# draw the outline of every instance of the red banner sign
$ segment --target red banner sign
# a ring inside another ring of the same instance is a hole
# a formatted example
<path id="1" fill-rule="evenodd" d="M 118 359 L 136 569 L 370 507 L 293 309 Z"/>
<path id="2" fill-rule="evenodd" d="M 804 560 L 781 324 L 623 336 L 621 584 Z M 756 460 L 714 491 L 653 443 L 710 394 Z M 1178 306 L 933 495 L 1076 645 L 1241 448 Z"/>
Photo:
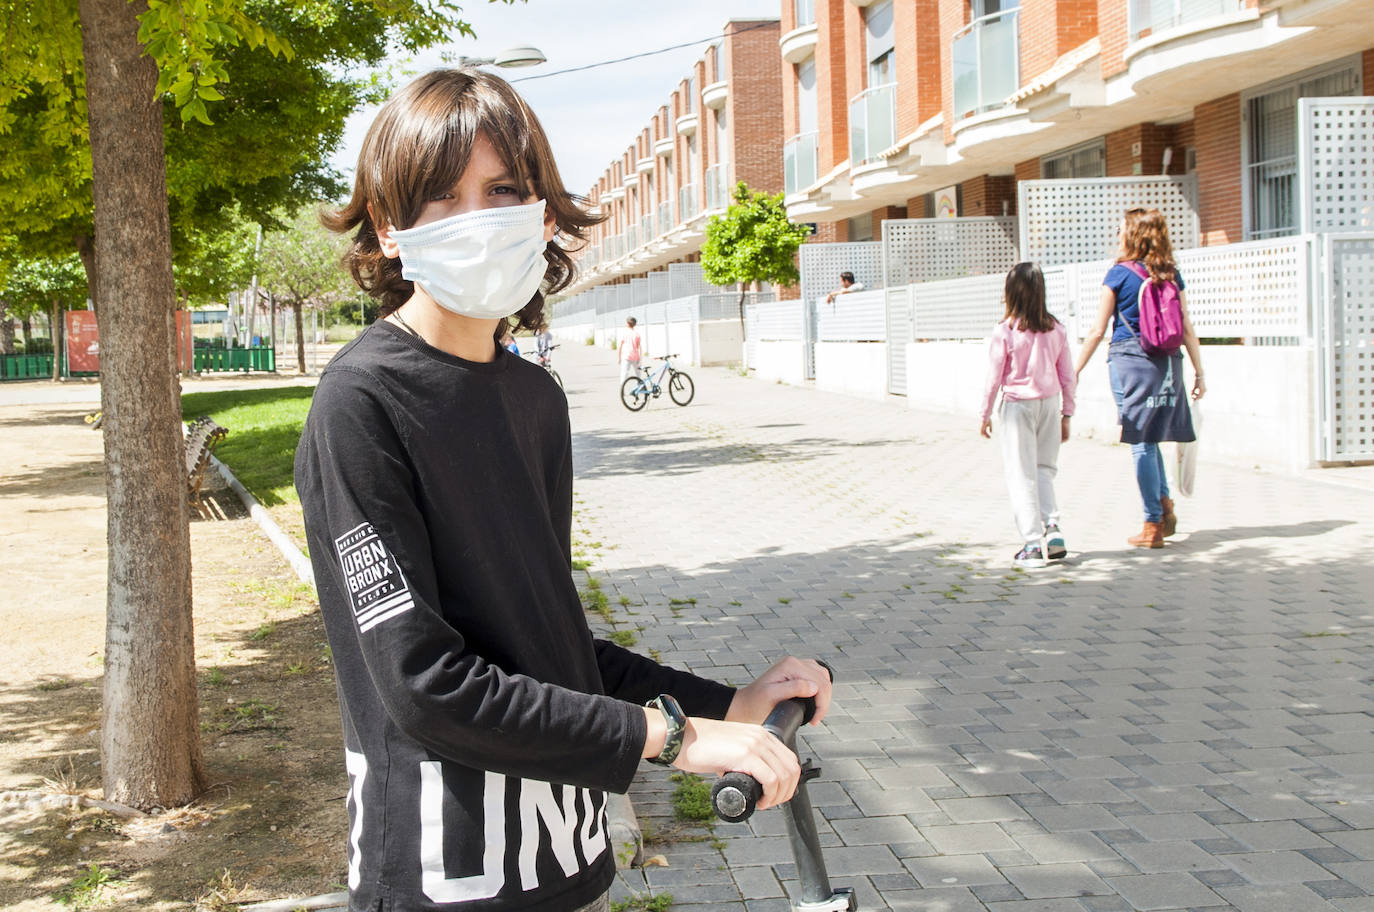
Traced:
<path id="1" fill-rule="evenodd" d="M 97 373 L 99 369 L 99 336 L 95 312 L 90 311 L 66 311 L 66 341 L 69 373 Z M 176 311 L 176 324 L 179 366 L 182 371 L 191 371 L 193 364 L 192 326 L 189 312 Z"/>

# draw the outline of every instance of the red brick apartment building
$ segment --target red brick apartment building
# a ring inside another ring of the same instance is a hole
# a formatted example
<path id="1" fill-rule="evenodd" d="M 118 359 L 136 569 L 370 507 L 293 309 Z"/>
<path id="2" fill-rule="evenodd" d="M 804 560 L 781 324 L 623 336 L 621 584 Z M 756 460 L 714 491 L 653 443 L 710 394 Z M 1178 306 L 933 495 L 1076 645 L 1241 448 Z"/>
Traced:
<path id="1" fill-rule="evenodd" d="M 1016 214 L 1018 181 L 1030 179 L 1197 173 L 1203 243 L 1220 244 L 1296 233 L 1297 107 L 1298 97 L 1374 94 L 1374 0 L 977 0 L 782 0 L 780 46 L 787 205 L 792 220 L 818 224 L 817 241 L 877 240 L 883 219 L 932 217 L 937 194 L 954 187 L 958 216 Z"/>
<path id="2" fill-rule="evenodd" d="M 576 294 L 594 286 L 627 281 L 673 262 L 696 261 L 708 218 L 728 207 L 733 188 L 740 180 L 757 190 L 775 193 L 783 191 L 783 124 L 782 82 L 778 70 L 778 20 L 730 20 L 720 40 L 713 44 L 624 152 L 614 159 L 587 195 L 609 218 L 593 231 L 589 245 L 579 260 L 579 274 L 567 294 Z"/>

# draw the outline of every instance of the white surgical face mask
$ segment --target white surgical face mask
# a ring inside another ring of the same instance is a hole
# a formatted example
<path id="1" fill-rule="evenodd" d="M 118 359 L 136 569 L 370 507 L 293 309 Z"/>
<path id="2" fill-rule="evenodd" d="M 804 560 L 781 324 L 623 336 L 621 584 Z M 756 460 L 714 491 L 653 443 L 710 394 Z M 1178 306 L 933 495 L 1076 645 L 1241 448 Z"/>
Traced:
<path id="1" fill-rule="evenodd" d="M 399 249 L 403 278 L 415 282 L 440 305 L 451 312 L 476 319 L 500 319 L 521 310 L 537 291 L 546 271 L 544 228 L 545 201 L 541 200 L 529 205 L 496 207 L 468 212 L 406 230 L 392 230 L 391 235 Z"/>

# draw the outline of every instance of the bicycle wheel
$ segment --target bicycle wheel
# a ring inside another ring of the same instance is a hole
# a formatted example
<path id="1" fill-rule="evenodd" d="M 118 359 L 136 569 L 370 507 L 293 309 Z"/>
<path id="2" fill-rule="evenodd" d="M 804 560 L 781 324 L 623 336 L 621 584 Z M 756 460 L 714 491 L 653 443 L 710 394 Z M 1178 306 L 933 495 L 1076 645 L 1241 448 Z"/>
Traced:
<path id="1" fill-rule="evenodd" d="M 560 376 L 557 371 L 550 368 L 549 372 L 552 376 L 556 383 L 559 385 L 560 389 L 564 389 L 563 382 Z"/>
<path id="2" fill-rule="evenodd" d="M 691 402 L 694 396 L 694 383 L 689 375 L 681 371 L 673 371 L 668 383 L 670 398 L 680 406 L 686 406 Z"/>
<path id="3" fill-rule="evenodd" d="M 632 376 L 626 378 L 621 388 L 621 399 L 626 408 L 632 411 L 641 410 L 647 404 L 649 397 L 649 391 L 640 378 Z"/>

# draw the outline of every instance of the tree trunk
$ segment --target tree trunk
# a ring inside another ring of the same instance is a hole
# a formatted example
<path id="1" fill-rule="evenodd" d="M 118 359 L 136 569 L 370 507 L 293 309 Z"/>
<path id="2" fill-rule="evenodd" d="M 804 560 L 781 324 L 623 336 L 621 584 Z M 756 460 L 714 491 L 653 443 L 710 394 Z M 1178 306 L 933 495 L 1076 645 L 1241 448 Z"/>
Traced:
<path id="1" fill-rule="evenodd" d="M 25 347 L 25 354 L 32 354 L 32 349 L 33 333 L 31 319 L 30 317 L 25 317 L 20 320 L 21 329 Z"/>
<path id="2" fill-rule="evenodd" d="M 61 380 L 61 372 L 63 348 L 63 338 L 64 322 L 62 316 L 63 310 L 59 301 L 53 301 L 51 307 L 51 336 L 53 344 L 53 371 L 52 378 L 55 382 Z"/>
<path id="3" fill-rule="evenodd" d="M 747 341 L 747 334 L 745 314 L 746 285 L 742 280 L 739 284 L 740 295 L 738 301 L 738 306 L 739 320 L 741 328 L 741 336 L 742 340 Z"/>
<path id="4" fill-rule="evenodd" d="M 302 376 L 306 373 L 305 350 L 303 315 L 303 306 L 299 300 L 294 300 L 292 306 L 297 345 L 298 371 Z"/>
<path id="5" fill-rule="evenodd" d="M 138 15 L 147 9 L 146 0 L 79 0 L 93 169 L 95 300 L 116 305 L 97 309 L 101 349 L 101 384 L 107 502 L 108 579 L 101 745 L 104 798 L 143 809 L 184 805 L 203 789 L 193 642 L 188 506 L 177 380 L 166 354 L 174 343 L 174 294 L 160 99 L 155 93 L 156 69 L 137 41 Z"/>
<path id="6" fill-rule="evenodd" d="M 9 314 L 7 302 L 0 301 L 0 354 L 10 355 L 15 354 L 15 333 L 13 320 Z"/>
<path id="7" fill-rule="evenodd" d="M 95 277 L 95 251 L 94 238 L 89 235 L 77 235 L 74 240 L 78 252 L 81 259 L 88 283 L 88 297 L 92 311 L 97 311 L 95 289 L 96 284 Z"/>

